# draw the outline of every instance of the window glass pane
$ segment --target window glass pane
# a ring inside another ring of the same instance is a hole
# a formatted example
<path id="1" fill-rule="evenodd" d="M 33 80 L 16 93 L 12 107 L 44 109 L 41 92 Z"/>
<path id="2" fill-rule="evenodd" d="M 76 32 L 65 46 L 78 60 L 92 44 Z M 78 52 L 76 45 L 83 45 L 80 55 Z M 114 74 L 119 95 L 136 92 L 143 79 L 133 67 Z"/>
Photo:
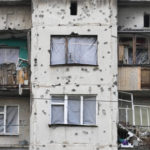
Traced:
<path id="1" fill-rule="evenodd" d="M 119 109 L 119 122 L 122 123 L 126 124 L 126 110 L 124 109 Z"/>
<path id="2" fill-rule="evenodd" d="M 83 106 L 83 123 L 88 125 L 93 124 L 93 125 L 96 124 L 96 97 L 84 97 Z"/>
<path id="3" fill-rule="evenodd" d="M 0 133 L 3 133 L 4 131 L 4 115 L 0 114 Z"/>
<path id="4" fill-rule="evenodd" d="M 6 119 L 6 131 L 7 133 L 11 133 L 12 135 L 12 133 L 17 134 L 18 132 L 18 126 L 19 128 L 18 123 L 18 107 L 16 106 L 7 106 Z"/>
<path id="5" fill-rule="evenodd" d="M 136 64 L 148 64 L 149 63 L 148 58 L 148 40 L 146 38 L 138 37 L 137 36 L 136 43 Z"/>
<path id="6" fill-rule="evenodd" d="M 68 124 L 80 124 L 80 97 L 68 97 Z"/>
<path id="7" fill-rule="evenodd" d="M 4 112 L 4 107 L 2 106 L 0 106 L 0 112 Z"/>
<path id="8" fill-rule="evenodd" d="M 148 122 L 147 109 L 146 108 L 142 108 L 142 125 L 144 126 L 148 126 Z"/>
<path id="9" fill-rule="evenodd" d="M 15 63 L 15 65 L 18 61 L 19 55 L 19 49 L 17 48 L 0 48 L 0 64 L 7 63 Z"/>
<path id="10" fill-rule="evenodd" d="M 97 65 L 97 38 L 95 37 L 72 37 L 68 38 L 68 63 L 71 64 L 82 64 Z"/>
<path id="11" fill-rule="evenodd" d="M 66 57 L 65 59 L 66 53 L 66 41 L 64 37 L 52 37 L 51 44 L 51 65 L 64 64 L 66 63 Z"/>
<path id="12" fill-rule="evenodd" d="M 59 103 L 63 103 L 64 101 L 64 96 L 52 96 L 52 102 Z"/>
<path id="13" fill-rule="evenodd" d="M 140 109 L 137 105 L 137 107 L 135 107 L 135 125 L 141 125 L 141 120 L 140 113 Z"/>
<path id="14" fill-rule="evenodd" d="M 133 114 L 131 113 L 133 113 L 131 108 L 130 110 L 129 108 L 128 113 L 128 117 L 129 125 L 133 125 Z"/>
<path id="15" fill-rule="evenodd" d="M 62 105 L 52 105 L 51 108 L 51 115 L 52 113 L 51 118 L 52 116 L 51 120 L 51 123 L 54 124 L 64 124 L 64 106 Z"/>
<path id="16" fill-rule="evenodd" d="M 123 64 L 121 63 L 126 64 L 133 64 L 133 41 L 132 37 L 120 37 L 119 40 L 119 45 L 122 45 L 122 49 L 119 50 L 123 50 L 122 53 L 123 60 L 118 63 Z"/>

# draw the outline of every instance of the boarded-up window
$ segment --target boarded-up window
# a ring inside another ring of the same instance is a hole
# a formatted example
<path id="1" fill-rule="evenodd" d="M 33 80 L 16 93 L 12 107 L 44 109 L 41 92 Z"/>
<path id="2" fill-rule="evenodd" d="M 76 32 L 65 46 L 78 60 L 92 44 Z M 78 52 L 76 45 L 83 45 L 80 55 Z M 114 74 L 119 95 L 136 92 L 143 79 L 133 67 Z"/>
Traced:
<path id="1" fill-rule="evenodd" d="M 19 49 L 17 48 L 0 48 L 0 64 L 4 64 L 5 62 L 5 64 L 14 63 L 16 64 L 18 62 L 19 54 Z"/>
<path id="2" fill-rule="evenodd" d="M 90 37 L 63 37 L 53 36 L 51 42 L 51 65 L 72 64 L 93 65 L 97 65 L 97 38 L 96 36 Z"/>

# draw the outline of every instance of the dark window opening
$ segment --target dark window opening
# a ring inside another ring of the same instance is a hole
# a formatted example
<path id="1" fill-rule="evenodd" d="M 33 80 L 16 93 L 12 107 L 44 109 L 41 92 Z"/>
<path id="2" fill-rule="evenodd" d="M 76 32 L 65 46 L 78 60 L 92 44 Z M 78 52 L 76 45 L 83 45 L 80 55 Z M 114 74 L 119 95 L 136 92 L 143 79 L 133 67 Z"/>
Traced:
<path id="1" fill-rule="evenodd" d="M 150 15 L 148 14 L 144 14 L 144 27 L 150 27 Z"/>
<path id="2" fill-rule="evenodd" d="M 77 15 L 77 1 L 72 1 L 70 7 L 70 14 L 73 15 Z"/>

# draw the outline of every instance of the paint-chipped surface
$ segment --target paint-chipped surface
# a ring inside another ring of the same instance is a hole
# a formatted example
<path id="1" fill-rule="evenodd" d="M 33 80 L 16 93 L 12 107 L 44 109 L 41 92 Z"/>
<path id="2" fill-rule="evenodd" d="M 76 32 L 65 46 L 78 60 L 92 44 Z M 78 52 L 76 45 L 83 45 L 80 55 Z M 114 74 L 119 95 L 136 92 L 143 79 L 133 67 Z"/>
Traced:
<path id="1" fill-rule="evenodd" d="M 103 149 L 108 150 L 117 149 L 116 140 L 117 142 L 117 130 L 116 126 L 117 122 L 117 48 L 117 28 L 116 23 L 117 5 L 115 0 L 102 0 L 96 1 L 94 0 L 78 1 L 78 11 L 76 16 L 70 16 L 70 0 L 58 0 L 54 1 L 50 0 L 46 1 L 38 0 L 33 1 L 33 2 L 33 12 L 32 17 L 33 21 L 32 34 L 31 67 L 32 73 L 31 77 L 32 87 L 32 95 L 33 93 L 32 102 L 31 127 L 30 133 L 31 141 L 30 150 L 64 149 L 73 150 L 96 150 Z M 57 127 L 49 127 L 50 119 L 50 94 L 81 94 L 96 95 L 97 102 L 96 103 L 96 123 L 97 127 L 65 127 L 61 126 Z M 97 35 L 98 43 L 98 66 L 50 66 L 50 47 L 51 35 L 69 35 L 73 33 L 80 35 Z"/>
<path id="2" fill-rule="evenodd" d="M 0 30 L 21 30 L 30 29 L 31 27 L 31 8 L 27 6 L 10 6 L 12 7 L 6 6 L 0 6 Z"/>
<path id="3" fill-rule="evenodd" d="M 141 6 L 143 7 L 137 6 L 129 6 L 125 7 L 120 7 L 118 13 L 118 18 L 119 22 L 118 23 L 118 27 L 119 31 L 125 30 L 130 32 L 132 30 L 142 30 L 147 29 L 149 28 L 144 28 L 144 13 L 150 14 L 150 11 L 149 6 Z"/>

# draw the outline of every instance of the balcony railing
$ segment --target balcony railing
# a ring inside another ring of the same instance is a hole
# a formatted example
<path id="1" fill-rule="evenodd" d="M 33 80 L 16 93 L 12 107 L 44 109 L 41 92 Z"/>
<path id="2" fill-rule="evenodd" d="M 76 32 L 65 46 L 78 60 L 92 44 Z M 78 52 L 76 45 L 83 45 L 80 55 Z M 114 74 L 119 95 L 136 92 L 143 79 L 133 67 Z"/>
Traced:
<path id="1" fill-rule="evenodd" d="M 20 85 L 26 87 L 30 86 L 29 85 L 29 67 L 23 67 L 19 69 L 17 69 L 16 64 L 1 64 L 0 67 L 0 87 L 2 88 L 6 87 L 4 88 L 16 88 Z"/>

